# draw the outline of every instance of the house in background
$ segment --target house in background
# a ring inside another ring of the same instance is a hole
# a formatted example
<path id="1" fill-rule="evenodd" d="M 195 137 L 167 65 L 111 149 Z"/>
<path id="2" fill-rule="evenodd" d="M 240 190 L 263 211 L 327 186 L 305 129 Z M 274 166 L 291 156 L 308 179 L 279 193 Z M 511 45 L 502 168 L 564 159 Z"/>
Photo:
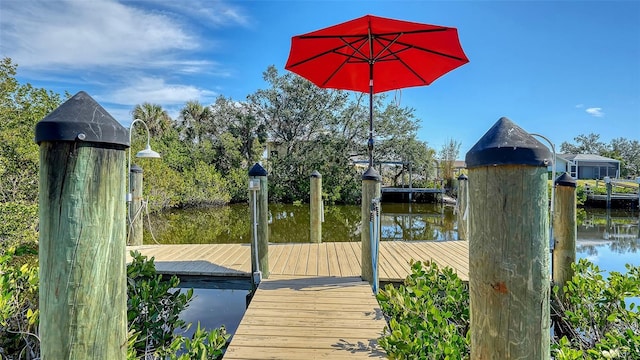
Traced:
<path id="1" fill-rule="evenodd" d="M 620 174 L 620 161 L 594 154 L 556 154 L 556 162 L 555 167 L 557 175 L 566 172 L 575 179 L 602 179 L 606 176 L 613 178 L 618 178 Z"/>

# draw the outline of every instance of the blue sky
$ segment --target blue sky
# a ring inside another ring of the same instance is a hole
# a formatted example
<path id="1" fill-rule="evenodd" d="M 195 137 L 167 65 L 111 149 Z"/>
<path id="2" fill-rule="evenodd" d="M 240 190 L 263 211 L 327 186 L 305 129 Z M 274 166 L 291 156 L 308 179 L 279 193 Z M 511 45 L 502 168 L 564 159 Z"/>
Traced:
<path id="1" fill-rule="evenodd" d="M 558 146 L 580 134 L 597 133 L 605 143 L 614 138 L 640 139 L 640 1 L 285 1 L 147 0 L 127 1 L 105 0 L 1 0 L 0 5 L 0 57 L 11 57 L 18 66 L 18 80 L 61 93 L 85 90 L 123 124 L 128 125 L 133 107 L 142 102 L 160 103 L 172 116 L 190 99 L 209 105 L 219 94 L 238 100 L 268 85 L 262 81 L 262 72 L 272 64 L 283 74 L 291 37 L 368 14 L 458 28 L 461 43 L 471 62 L 434 81 L 433 85 L 388 92 L 389 96 L 414 109 L 422 127 L 417 136 L 437 150 L 450 138 L 462 143 L 460 159 L 501 116 L 506 116 L 529 132 L 544 134 Z"/>

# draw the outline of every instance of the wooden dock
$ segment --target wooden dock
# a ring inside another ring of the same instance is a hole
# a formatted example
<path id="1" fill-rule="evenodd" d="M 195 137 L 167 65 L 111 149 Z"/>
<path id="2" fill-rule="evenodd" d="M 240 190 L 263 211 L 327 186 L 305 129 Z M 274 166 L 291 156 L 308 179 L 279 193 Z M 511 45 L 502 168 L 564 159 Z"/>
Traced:
<path id="1" fill-rule="evenodd" d="M 445 193 L 445 190 L 441 188 L 417 188 L 395 187 L 382 187 L 381 190 L 382 193 Z"/>
<path id="2" fill-rule="evenodd" d="M 157 271 L 166 274 L 215 276 L 220 277 L 249 277 L 251 272 L 250 253 L 250 244 L 190 244 L 186 245 L 146 245 L 134 247 L 128 246 L 127 250 L 136 250 L 149 257 L 154 257 Z M 359 242 L 326 242 L 319 244 L 304 243 L 276 244 L 269 244 L 269 261 L 271 274 L 275 276 L 353 277 L 361 275 L 361 246 Z M 440 267 L 452 267 L 463 281 L 468 281 L 468 241 L 385 241 L 380 243 L 379 266 L 379 279 L 384 282 L 401 282 L 410 272 L 409 260 L 435 261 Z M 128 253 L 126 261 L 130 261 Z"/>
<path id="3" fill-rule="evenodd" d="M 255 359 L 343 359 L 386 358 L 386 354 L 378 347 L 377 340 L 382 334 L 386 322 L 368 283 L 361 280 L 361 248 L 359 242 L 329 242 L 318 244 L 269 244 L 270 277 L 261 282 L 224 356 L 224 360 Z M 157 271 L 167 274 L 231 277 L 249 277 L 251 271 L 250 248 L 249 244 L 199 244 L 195 245 L 147 245 L 127 248 L 139 251 L 145 256 L 154 257 Z M 437 242 L 433 241 L 387 241 L 380 244 L 379 265 L 379 277 L 381 282 L 400 282 L 410 273 L 410 260 L 435 261 L 440 267 L 452 267 L 463 280 L 468 281 L 468 241 Z"/>

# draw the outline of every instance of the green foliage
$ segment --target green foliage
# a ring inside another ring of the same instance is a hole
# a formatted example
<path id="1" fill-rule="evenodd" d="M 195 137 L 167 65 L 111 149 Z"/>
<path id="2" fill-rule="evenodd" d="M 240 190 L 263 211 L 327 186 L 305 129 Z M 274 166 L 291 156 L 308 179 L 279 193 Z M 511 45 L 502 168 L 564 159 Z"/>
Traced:
<path id="1" fill-rule="evenodd" d="M 220 174 L 213 165 L 209 165 L 198 161 L 193 171 L 187 172 L 187 185 L 182 196 L 181 195 L 183 205 L 222 205 L 226 203 L 230 200 L 230 196 L 227 190 L 227 182 Z"/>
<path id="2" fill-rule="evenodd" d="M 33 204 L 13 203 L 0 203 L 0 255 L 2 247 L 6 248 L 22 244 L 32 244 L 36 242 L 38 234 L 36 230 L 38 219 L 38 206 Z"/>
<path id="3" fill-rule="evenodd" d="M 17 67 L 9 58 L 2 58 L 0 62 L 0 120 L 0 174 L 0 202 L 19 202 L 29 204 L 37 203 L 38 193 L 38 181 L 39 153 L 38 146 L 33 140 L 33 131 L 35 124 L 60 105 L 61 101 L 60 95 L 40 88 L 35 88 L 29 84 L 19 84 L 15 78 Z"/>
<path id="4" fill-rule="evenodd" d="M 380 346 L 386 351 L 390 359 L 463 359 L 469 357 L 469 297 L 467 288 L 451 268 L 439 269 L 434 262 L 413 262 L 411 266 L 412 272 L 405 280 L 404 285 L 396 288 L 389 284 L 376 295 L 383 311 L 390 319 L 384 335 L 379 341 Z"/>
<path id="5" fill-rule="evenodd" d="M 225 177 L 227 184 L 227 190 L 230 196 L 230 203 L 240 203 L 249 201 L 247 188 L 248 186 L 248 173 L 246 169 L 238 168 L 230 170 Z"/>
<path id="6" fill-rule="evenodd" d="M 627 300 L 640 298 L 640 267 L 626 265 L 627 273 L 610 272 L 606 278 L 600 268 L 582 258 L 573 268 L 575 274 L 562 290 L 555 286 L 551 300 L 555 336 L 551 345 L 552 356 L 557 360 L 640 359 L 640 314 L 636 305 Z M 378 342 L 391 359 L 466 359 L 470 357 L 469 338 L 469 300 L 468 289 L 450 268 L 439 269 L 435 264 L 416 262 L 411 264 L 412 272 L 406 279 L 403 286 L 396 288 L 388 284 L 377 296 L 380 305 L 389 321 L 384 335 Z"/>
<path id="7" fill-rule="evenodd" d="M 579 206 L 583 206 L 585 203 L 587 199 L 587 194 L 585 190 L 585 187 L 581 185 L 577 185 L 576 190 L 576 204 Z"/>
<path id="8" fill-rule="evenodd" d="M 568 360 L 580 353 L 584 359 L 626 359 L 637 358 L 640 353 L 640 315 L 634 302 L 629 304 L 624 299 L 640 297 L 640 267 L 626 265 L 627 273 L 611 272 L 605 278 L 599 267 L 581 258 L 573 267 L 575 274 L 569 282 L 562 289 L 554 288 L 552 306 L 556 322 L 557 334 L 560 339 L 554 346 L 554 351 Z"/>
<path id="9" fill-rule="evenodd" d="M 192 297 L 193 289 L 181 294 L 177 288 L 179 281 L 175 276 L 166 281 L 156 272 L 154 262 L 136 252 L 132 252 L 133 262 L 127 266 L 128 296 L 127 312 L 129 328 L 127 359 L 221 359 L 229 337 L 224 328 L 208 331 L 198 326 L 192 338 L 187 338 L 174 332 L 180 329 L 187 329 L 190 325 L 179 319 L 180 312 L 186 308 Z M 38 305 L 39 282 L 37 260 L 33 258 L 35 251 L 31 246 L 10 247 L 0 254 L 0 359 L 38 359 L 40 355 L 40 346 L 38 336 L 39 312 Z"/>
<path id="10" fill-rule="evenodd" d="M 180 313 L 187 307 L 193 296 L 193 289 L 189 289 L 186 293 L 181 293 L 178 288 L 179 280 L 175 275 L 166 281 L 156 272 L 153 258 L 148 259 L 135 250 L 131 252 L 132 261 L 127 268 L 128 293 L 127 312 L 130 338 L 128 345 L 134 349 L 129 351 L 128 359 L 135 359 L 140 357 L 147 359 L 171 359 L 221 359 L 229 336 L 225 331 L 224 327 L 210 331 L 201 328 L 199 322 L 195 332 L 191 338 L 187 338 L 179 334 L 178 330 L 185 330 L 191 326 L 179 318 Z"/>
<path id="11" fill-rule="evenodd" d="M 39 284 L 38 267 L 31 264 L 31 261 L 25 261 L 25 257 L 32 260 L 32 249 L 24 247 L 10 247 L 0 254 L 0 358 L 13 359 L 35 359 L 39 358 L 40 349 L 38 335 L 39 312 L 38 307 L 38 292 Z"/>
<path id="12" fill-rule="evenodd" d="M 450 138 L 442 147 L 438 155 L 440 163 L 439 165 L 442 169 L 442 176 L 447 182 L 447 188 L 451 189 L 451 185 L 454 179 L 455 162 L 458 156 L 461 143 L 456 141 Z"/>
<path id="13" fill-rule="evenodd" d="M 186 308 L 193 294 L 192 288 L 186 293 L 182 293 L 176 288 L 180 281 L 175 275 L 165 282 L 161 275 L 156 272 L 153 259 L 148 260 L 138 252 L 131 252 L 132 262 L 127 268 L 127 290 L 128 294 L 127 309 L 127 314 L 130 331 L 140 334 L 134 345 L 139 354 L 145 354 L 170 345 L 173 340 L 173 333 L 178 329 L 184 329 L 186 325 L 184 321 L 179 318 L 179 314 Z"/>
<path id="14" fill-rule="evenodd" d="M 180 360 L 191 360 L 195 359 L 202 360 L 213 360 L 222 358 L 227 340 L 231 337 L 226 332 L 224 327 L 208 331 L 200 327 L 199 322 L 195 331 L 190 339 L 182 336 L 178 335 L 167 349 L 158 353 L 161 359 Z"/>

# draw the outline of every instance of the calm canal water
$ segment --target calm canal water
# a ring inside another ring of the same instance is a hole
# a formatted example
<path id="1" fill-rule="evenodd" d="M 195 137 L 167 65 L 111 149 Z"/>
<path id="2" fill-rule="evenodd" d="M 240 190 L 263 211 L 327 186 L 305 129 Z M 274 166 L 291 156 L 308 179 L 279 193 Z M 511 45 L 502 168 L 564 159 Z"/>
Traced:
<path id="1" fill-rule="evenodd" d="M 193 209 L 167 212 L 145 219 L 145 228 L 151 227 L 153 235 L 146 229 L 144 238 L 146 243 L 178 244 L 200 243 L 250 243 L 249 207 L 245 203 L 208 209 Z M 639 212 L 598 209 L 580 209 L 578 215 L 577 257 L 590 259 L 603 270 L 625 272 L 625 263 L 640 266 L 640 247 Z M 406 204 L 382 203 L 381 241 L 405 240 L 410 241 L 443 241 L 458 240 L 456 217 L 453 207 L 436 204 Z M 226 288 L 221 284 L 215 288 L 208 286 L 200 288 L 196 283 L 187 285 L 195 288 L 195 296 L 189 308 L 184 312 L 183 317 L 187 322 L 192 322 L 194 329 L 197 322 L 209 329 L 225 325 L 229 333 L 234 333 L 244 313 L 249 284 L 247 279 L 246 288 L 236 285 Z M 303 243 L 309 241 L 309 204 L 297 205 L 270 204 L 270 241 L 276 243 Z M 360 206 L 326 206 L 323 227 L 323 241 L 360 241 Z"/>

